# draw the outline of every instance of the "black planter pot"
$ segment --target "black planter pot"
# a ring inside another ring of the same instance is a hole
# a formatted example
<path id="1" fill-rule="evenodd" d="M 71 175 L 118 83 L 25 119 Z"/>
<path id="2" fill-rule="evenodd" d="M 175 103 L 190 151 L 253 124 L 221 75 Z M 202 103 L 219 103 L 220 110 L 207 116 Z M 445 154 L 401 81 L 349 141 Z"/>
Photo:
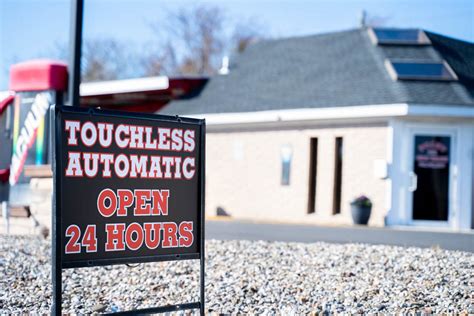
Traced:
<path id="1" fill-rule="evenodd" d="M 371 206 L 362 206 L 354 204 L 351 204 L 351 209 L 352 217 L 354 224 L 363 225 L 367 225 L 371 214 Z"/>

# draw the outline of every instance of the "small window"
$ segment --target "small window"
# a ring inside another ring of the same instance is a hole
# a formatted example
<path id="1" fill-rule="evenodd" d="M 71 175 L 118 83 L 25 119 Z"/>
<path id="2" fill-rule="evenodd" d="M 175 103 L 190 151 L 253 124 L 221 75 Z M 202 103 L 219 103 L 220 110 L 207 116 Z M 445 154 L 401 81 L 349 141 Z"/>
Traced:
<path id="1" fill-rule="evenodd" d="M 389 72 L 395 80 L 445 80 L 449 81 L 458 79 L 456 75 L 446 62 L 418 61 L 390 61 L 386 60 L 386 66 Z"/>
<path id="2" fill-rule="evenodd" d="M 333 198 L 333 214 L 337 214 L 341 213 L 341 207 L 342 185 L 342 179 L 343 157 L 343 137 L 336 137 L 335 142 L 334 170 Z"/>
<path id="3" fill-rule="evenodd" d="M 372 28 L 368 30 L 372 39 L 375 44 L 384 45 L 430 45 L 430 40 L 422 30 L 416 29 L 401 29 L 379 28 Z"/>
<path id="4" fill-rule="evenodd" d="M 292 156 L 292 147 L 288 145 L 285 145 L 281 147 L 281 160 L 282 166 L 281 181 L 281 185 L 286 186 L 290 185 L 290 172 Z"/>
<path id="5" fill-rule="evenodd" d="M 316 196 L 317 178 L 318 160 L 317 162 L 318 154 L 318 138 L 310 138 L 310 153 L 309 157 L 310 161 L 309 168 L 309 181 L 308 204 L 308 213 L 315 213 Z"/>

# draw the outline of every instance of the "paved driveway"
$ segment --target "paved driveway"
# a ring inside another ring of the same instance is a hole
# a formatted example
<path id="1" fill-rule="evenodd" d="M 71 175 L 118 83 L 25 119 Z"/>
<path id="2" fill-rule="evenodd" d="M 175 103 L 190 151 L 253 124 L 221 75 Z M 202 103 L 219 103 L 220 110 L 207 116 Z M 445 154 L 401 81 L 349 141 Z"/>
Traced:
<path id="1" fill-rule="evenodd" d="M 267 224 L 242 221 L 212 221 L 206 221 L 206 239 L 234 240 L 263 240 L 272 241 L 303 242 L 307 243 L 320 241 L 338 243 L 364 243 L 406 246 L 427 247 L 431 247 L 438 246 L 443 249 L 467 251 L 474 252 L 474 232 L 465 232 L 461 233 L 451 232 L 425 231 L 416 231 L 412 229 L 384 228 L 352 227 L 324 227 L 308 225 L 278 224 Z"/>

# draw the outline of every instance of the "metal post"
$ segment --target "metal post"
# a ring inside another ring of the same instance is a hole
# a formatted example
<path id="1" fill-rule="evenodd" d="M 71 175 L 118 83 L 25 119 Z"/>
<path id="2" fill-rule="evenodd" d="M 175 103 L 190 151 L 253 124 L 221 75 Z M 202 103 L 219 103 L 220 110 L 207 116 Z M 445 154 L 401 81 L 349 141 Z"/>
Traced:
<path id="1" fill-rule="evenodd" d="M 70 52 L 68 94 L 68 105 L 73 106 L 80 106 L 80 101 L 79 88 L 81 77 L 81 66 L 80 68 L 81 60 L 82 37 L 83 15 L 83 0 L 72 0 L 71 3 L 70 27 Z"/>
<path id="2" fill-rule="evenodd" d="M 200 142 L 200 147 L 201 159 L 200 163 L 201 177 L 200 185 L 201 205 L 201 228 L 200 259 L 200 315 L 203 316 L 205 315 L 205 147 L 205 137 L 206 129 L 205 120 L 203 120 L 201 125 Z"/>
<path id="3" fill-rule="evenodd" d="M 62 315 L 62 269 L 60 259 L 61 261 L 60 245 L 60 241 L 56 239 L 57 234 L 57 230 L 56 226 L 59 222 L 56 214 L 53 214 L 52 225 L 53 223 L 52 246 L 52 275 L 53 297 L 51 315 Z M 57 198 L 53 197 L 54 201 Z"/>
<path id="4" fill-rule="evenodd" d="M 52 257 L 52 277 L 53 299 L 51 313 L 51 315 L 62 315 L 62 279 L 61 246 L 61 206 L 59 202 L 61 194 L 61 186 L 60 177 L 57 176 L 56 170 L 61 167 L 61 162 L 59 160 L 61 150 L 58 136 L 60 130 L 57 126 L 56 113 L 58 107 L 51 107 L 50 110 L 51 133 L 52 143 L 52 165 L 54 174 L 53 177 L 53 188 L 54 186 L 52 201 L 53 210 L 52 219 L 52 245 L 51 249 Z"/>

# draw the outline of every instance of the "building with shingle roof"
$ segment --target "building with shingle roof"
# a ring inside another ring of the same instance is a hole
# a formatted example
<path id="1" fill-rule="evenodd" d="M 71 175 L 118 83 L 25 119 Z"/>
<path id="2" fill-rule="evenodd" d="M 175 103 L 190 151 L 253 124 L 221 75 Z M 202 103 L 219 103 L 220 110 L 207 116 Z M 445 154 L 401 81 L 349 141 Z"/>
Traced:
<path id="1" fill-rule="evenodd" d="M 361 28 L 351 30 L 303 37 L 261 41 L 249 46 L 244 52 L 230 60 L 226 74 L 212 77 L 197 95 L 170 102 L 158 113 L 165 114 L 204 117 L 208 123 L 207 205 L 209 213 L 221 209 L 236 217 L 246 218 L 351 222 L 351 202 L 357 195 L 366 194 L 373 202 L 370 224 L 444 226 L 458 229 L 474 227 L 473 204 L 474 76 L 474 44 L 418 29 Z"/>
<path id="2" fill-rule="evenodd" d="M 414 45 L 375 45 L 366 29 L 355 29 L 347 31 L 302 37 L 264 41 L 252 45 L 231 63 L 228 75 L 211 78 L 207 86 L 198 97 L 174 102 L 161 112 L 172 114 L 228 113 L 302 108 L 317 108 L 379 104 L 392 104 L 397 103 L 474 105 L 472 97 L 474 93 L 474 49 L 472 44 L 426 32 L 432 44 Z M 388 60 L 417 60 L 438 62 L 446 60 L 460 78 L 460 81 L 419 81 L 415 80 L 393 81 L 384 63 Z"/>

